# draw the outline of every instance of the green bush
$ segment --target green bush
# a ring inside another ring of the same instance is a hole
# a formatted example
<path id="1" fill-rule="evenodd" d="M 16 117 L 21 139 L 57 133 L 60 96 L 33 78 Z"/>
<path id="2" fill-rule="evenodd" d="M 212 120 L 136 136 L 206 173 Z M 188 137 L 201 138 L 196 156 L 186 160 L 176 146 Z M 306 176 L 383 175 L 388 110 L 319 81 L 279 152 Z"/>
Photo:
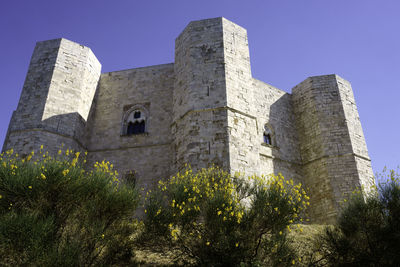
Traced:
<path id="1" fill-rule="evenodd" d="M 301 184 L 295 185 L 281 176 L 263 177 L 252 176 L 247 179 L 237 176 L 233 176 L 215 166 L 195 173 L 189 168 L 164 182 L 160 181 L 157 189 L 147 194 L 145 202 L 145 220 L 146 236 L 162 238 L 181 250 L 182 254 L 195 260 L 197 265 L 221 266 L 253 265 L 259 263 L 265 264 L 269 266 L 295 264 L 295 254 L 288 245 L 287 233 L 291 230 L 293 224 L 301 221 L 300 215 L 309 204 L 305 191 L 301 188 Z"/>
<path id="2" fill-rule="evenodd" d="M 400 266 L 400 191 L 399 174 L 391 170 L 388 181 L 379 185 L 379 192 L 369 196 L 365 199 L 360 193 L 356 193 L 348 202 L 343 211 L 338 219 L 337 225 L 326 229 L 325 233 L 321 236 L 322 252 L 324 259 L 332 266 Z"/>
<path id="3" fill-rule="evenodd" d="M 96 163 L 94 170 L 89 172 L 84 170 L 82 165 L 85 159 L 79 159 L 79 152 L 74 154 L 68 149 L 65 156 L 59 155 L 58 160 L 40 151 L 38 155 L 31 154 L 22 160 L 9 151 L 1 155 L 0 162 L 0 256 L 2 265 L 57 266 L 77 266 L 110 265 L 116 263 L 129 264 L 133 256 L 131 236 L 135 229 L 132 219 L 138 202 L 138 195 L 134 188 L 119 183 L 116 173 L 108 162 Z"/>

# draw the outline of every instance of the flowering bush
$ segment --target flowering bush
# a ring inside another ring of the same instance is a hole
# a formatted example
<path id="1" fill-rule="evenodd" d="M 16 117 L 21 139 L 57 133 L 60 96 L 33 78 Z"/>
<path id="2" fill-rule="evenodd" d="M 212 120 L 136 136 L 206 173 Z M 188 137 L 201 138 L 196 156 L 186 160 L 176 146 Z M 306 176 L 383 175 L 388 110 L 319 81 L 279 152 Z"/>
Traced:
<path id="1" fill-rule="evenodd" d="M 34 152 L 22 159 L 11 150 L 0 156 L 0 253 L 1 263 L 6 265 L 55 266 L 79 266 L 108 265 L 118 262 L 130 262 L 132 256 L 132 242 L 129 237 L 135 229 L 131 219 L 137 206 L 137 192 L 132 188 L 119 183 L 116 172 L 112 170 L 111 164 L 107 162 L 96 163 L 95 168 L 91 171 L 86 171 L 82 165 L 85 161 L 78 152 L 74 153 L 70 150 L 64 152 L 60 151 L 56 159 L 41 150 L 36 154 Z"/>
<path id="2" fill-rule="evenodd" d="M 152 236 L 161 236 L 181 249 L 184 254 L 194 259 L 198 264 L 216 266 L 220 265 L 231 266 L 242 264 L 253 264 L 262 260 L 267 265 L 280 264 L 294 264 L 294 253 L 287 244 L 286 234 L 291 231 L 295 224 L 302 221 L 301 215 L 309 204 L 308 197 L 300 184 L 295 185 L 292 180 L 285 180 L 281 175 L 268 177 L 251 176 L 246 179 L 238 175 L 233 176 L 217 167 L 213 167 L 194 173 L 189 167 L 163 183 L 161 180 L 156 191 L 147 193 L 145 207 L 146 216 L 145 220 L 146 234 Z"/>

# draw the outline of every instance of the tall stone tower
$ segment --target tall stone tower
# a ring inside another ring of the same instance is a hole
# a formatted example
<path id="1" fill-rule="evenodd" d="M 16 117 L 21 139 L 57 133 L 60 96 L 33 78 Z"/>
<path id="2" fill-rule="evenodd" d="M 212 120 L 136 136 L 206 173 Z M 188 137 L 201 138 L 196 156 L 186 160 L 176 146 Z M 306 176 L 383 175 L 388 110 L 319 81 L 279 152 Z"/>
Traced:
<path id="1" fill-rule="evenodd" d="M 300 153 L 301 151 L 304 182 L 310 189 L 312 218 L 319 218 L 324 222 L 332 222 L 340 207 L 340 201 L 347 197 L 349 193 L 357 187 L 362 188 L 366 191 L 374 184 L 372 170 L 361 125 L 352 90 L 349 82 L 336 75 L 310 77 L 292 89 L 294 110 L 298 128 Z"/>
<path id="2" fill-rule="evenodd" d="M 340 209 L 340 202 L 357 187 L 369 188 L 374 183 L 372 170 L 351 86 L 348 82 L 336 75 L 310 77 L 292 89 L 291 94 L 252 77 L 249 50 L 246 30 L 222 17 L 191 22 L 175 40 L 175 63 L 117 71 L 100 74 L 101 66 L 90 49 L 79 44 L 63 39 L 40 42 L 36 45 L 18 106 L 12 117 L 2 151 L 12 148 L 22 155 L 37 149 L 43 144 L 49 152 L 55 154 L 62 143 L 67 148 L 87 151 L 89 164 L 106 159 L 112 162 L 120 174 L 135 173 L 136 184 L 146 190 L 154 186 L 158 180 L 171 176 L 189 163 L 194 170 L 216 164 L 233 173 L 240 172 L 247 175 L 281 173 L 287 178 L 300 182 L 310 189 L 311 217 L 315 222 L 331 223 Z"/>
<path id="3" fill-rule="evenodd" d="M 211 162 L 229 169 L 229 154 L 227 124 L 227 100 L 225 54 L 225 41 L 223 31 L 223 18 L 214 19 L 191 22 L 175 41 L 175 62 L 174 66 L 175 76 L 175 87 L 173 93 L 173 116 L 172 133 L 174 137 L 175 161 L 175 167 L 178 171 L 185 164 L 189 164 L 194 168 L 207 167 Z"/>
<path id="4" fill-rule="evenodd" d="M 85 128 L 100 74 L 101 65 L 89 48 L 83 46 L 65 39 L 56 39 L 37 43 L 33 53 L 17 109 L 13 113 L 4 145 L 3 150 L 12 148 L 23 155 L 37 149 L 43 144 L 49 152 L 55 152 L 63 143 L 65 147 L 79 151 L 86 149 L 86 143 Z"/>
<path id="5" fill-rule="evenodd" d="M 173 103 L 173 131 L 177 171 L 186 163 L 195 168 L 205 167 L 214 164 L 219 165 L 234 172 L 244 170 L 237 159 L 239 151 L 242 149 L 240 140 L 244 140 L 242 134 L 248 133 L 245 129 L 235 134 L 237 126 L 233 118 L 238 114 L 247 114 L 252 112 L 254 103 L 247 33 L 245 29 L 223 18 L 211 19 L 191 22 L 176 40 L 175 61 L 175 83 Z M 254 117 L 250 116 L 252 127 L 255 127 Z"/>

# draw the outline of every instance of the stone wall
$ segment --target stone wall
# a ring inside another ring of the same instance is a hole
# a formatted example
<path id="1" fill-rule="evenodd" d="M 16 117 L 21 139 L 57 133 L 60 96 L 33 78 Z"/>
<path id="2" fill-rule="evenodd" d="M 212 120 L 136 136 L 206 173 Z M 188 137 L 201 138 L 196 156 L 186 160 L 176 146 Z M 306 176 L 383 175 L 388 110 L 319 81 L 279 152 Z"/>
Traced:
<path id="1" fill-rule="evenodd" d="M 64 39 L 58 39 L 38 43 L 35 48 L 17 109 L 12 116 L 3 149 L 13 148 L 21 154 L 36 150 L 43 144 L 54 155 L 63 142 L 65 148 L 88 151 L 88 162 L 91 166 L 97 161 L 111 161 L 122 177 L 130 171 L 135 172 L 138 186 L 149 190 L 159 179 L 166 178 L 178 171 L 187 163 L 196 169 L 216 164 L 233 173 L 240 172 L 246 175 L 278 173 L 309 186 L 311 199 L 311 217 L 316 222 L 332 223 L 340 208 L 340 201 L 356 187 L 363 186 L 366 192 L 374 182 L 371 165 L 350 83 L 335 75 L 310 77 L 294 88 L 291 94 L 253 78 L 251 72 L 247 33 L 245 29 L 223 18 L 216 18 L 191 22 L 175 40 L 175 63 L 105 73 L 100 75 L 101 65 L 89 48 Z M 143 111 L 145 122 L 145 133 L 127 135 L 124 118 L 136 109 Z M 262 138 L 266 126 L 271 135 L 272 143 L 267 145 Z"/>
<path id="2" fill-rule="evenodd" d="M 292 99 L 292 95 L 270 85 L 253 78 L 254 93 L 254 97 L 256 105 L 256 114 L 259 127 L 257 131 L 257 142 L 259 149 L 259 156 L 263 161 L 267 160 L 272 162 L 273 169 L 272 170 L 260 164 L 260 168 L 259 172 L 264 174 L 275 173 L 275 174 L 282 173 L 286 179 L 293 179 L 297 182 L 302 181 L 302 175 L 300 166 L 301 160 L 298 144 L 298 137 L 293 110 Z M 272 146 L 267 146 L 264 144 L 258 145 L 263 142 L 263 133 L 265 125 L 268 125 L 272 131 Z"/>
<path id="3" fill-rule="evenodd" d="M 173 119 L 172 134 L 174 138 L 175 159 L 174 166 L 177 171 L 187 163 L 191 165 L 193 169 L 197 169 L 209 166 L 214 163 L 229 170 L 228 141 L 227 125 L 225 68 L 224 53 L 223 18 L 221 18 L 191 22 L 175 41 L 175 73 L 176 77 L 173 95 Z"/>
<path id="4" fill-rule="evenodd" d="M 342 104 L 346 119 L 346 122 L 355 159 L 357 166 L 357 171 L 359 175 L 360 183 L 363 188 L 365 192 L 370 192 L 374 184 L 373 174 L 371 165 L 371 161 L 369 158 L 368 152 L 358 112 L 353 93 L 353 91 L 349 82 L 338 76 L 336 76 L 338 87 L 339 92 Z"/>
<path id="5" fill-rule="evenodd" d="M 107 73 L 101 75 L 95 101 L 95 107 L 92 111 L 89 121 L 90 128 L 88 149 L 89 153 L 89 164 L 93 165 L 97 161 L 107 160 L 112 162 L 122 176 L 129 171 L 137 171 L 137 183 L 142 187 L 150 186 L 159 179 L 169 177 L 173 155 L 171 149 L 172 136 L 170 127 L 172 122 L 172 95 L 175 76 L 173 63 L 155 66 Z M 122 131 L 123 115 L 133 106 L 141 106 L 147 111 L 146 118 L 146 133 L 126 136 Z"/>
<path id="6" fill-rule="evenodd" d="M 42 145 L 47 146 L 46 151 L 55 152 L 63 143 L 76 150 L 86 150 L 86 123 L 100 75 L 101 65 L 89 48 L 83 46 L 65 39 L 56 39 L 37 43 L 33 54 L 17 109 L 14 113 L 9 127 L 7 139 L 2 150 L 13 148 L 23 154 L 36 150 Z M 29 140 L 30 135 L 35 138 Z"/>
<path id="7" fill-rule="evenodd" d="M 349 83 L 336 75 L 315 76 L 307 79 L 293 89 L 293 101 L 295 114 L 298 127 L 300 151 L 302 156 L 303 171 L 305 184 L 310 188 L 311 204 L 311 217 L 326 223 L 332 222 L 340 209 L 340 202 L 345 198 L 355 189 L 364 184 L 373 184 L 373 177 L 369 175 L 368 165 L 370 161 L 366 152 L 365 142 L 359 122 L 357 110 L 351 106 L 354 102 Z M 364 172 L 368 175 L 360 178 L 360 172 Z M 368 163 L 358 162 L 360 157 Z M 363 156 L 357 153 L 364 152 Z"/>

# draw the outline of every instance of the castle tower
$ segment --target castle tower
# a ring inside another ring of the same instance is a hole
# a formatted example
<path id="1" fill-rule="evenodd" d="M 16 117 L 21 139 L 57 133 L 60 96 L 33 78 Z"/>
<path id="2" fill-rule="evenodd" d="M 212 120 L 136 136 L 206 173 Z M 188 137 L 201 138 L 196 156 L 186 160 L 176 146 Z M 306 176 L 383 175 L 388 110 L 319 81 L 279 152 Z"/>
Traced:
<path id="1" fill-rule="evenodd" d="M 84 150 L 86 145 L 85 127 L 100 74 L 101 65 L 89 48 L 83 46 L 65 39 L 56 39 L 42 42 L 38 42 L 33 53 L 17 109 L 13 113 L 4 145 L 2 150 L 7 150 L 12 148 L 22 154 L 28 153 L 33 150 L 38 150 L 43 144 L 50 153 L 54 153 L 63 144 L 68 148 L 76 150 Z"/>
<path id="2" fill-rule="evenodd" d="M 191 22 L 175 41 L 175 62 L 174 66 L 175 76 L 175 83 L 173 97 L 173 115 L 172 134 L 174 138 L 173 144 L 175 151 L 175 169 L 179 170 L 186 163 L 191 165 L 194 169 L 206 167 L 212 162 L 228 169 L 229 165 L 227 122 L 227 106 L 223 26 L 223 18 L 211 19 Z"/>
<path id="3" fill-rule="evenodd" d="M 311 217 L 318 221 L 328 223 L 332 222 L 340 208 L 340 202 L 350 194 L 357 187 L 363 187 L 366 192 L 374 183 L 372 170 L 359 117 L 350 83 L 336 75 L 309 77 L 293 89 L 293 99 L 294 111 L 298 127 L 299 143 L 302 158 L 304 182 L 311 189 L 308 193 L 311 198 Z"/>
<path id="4" fill-rule="evenodd" d="M 290 94 L 252 77 L 247 34 L 245 29 L 222 17 L 191 22 L 175 41 L 175 63 L 111 72 L 100 75 L 101 65 L 89 48 L 64 39 L 57 39 L 37 43 L 30 64 L 18 106 L 11 119 L 4 145 L 3 150 L 13 149 L 22 155 L 38 149 L 42 143 L 51 154 L 55 154 L 61 145 L 76 150 L 88 150 L 88 162 L 110 160 L 122 175 L 134 171 L 139 186 L 149 189 L 160 179 L 175 173 L 189 163 L 194 170 L 215 164 L 234 174 L 238 171 L 246 175 L 282 173 L 286 178 L 301 182 L 310 189 L 311 217 L 315 222 L 331 223 L 338 213 L 341 201 L 357 187 L 363 187 L 366 192 L 374 183 L 372 169 L 350 83 L 335 75 L 311 77 L 296 86 Z M 136 122 L 141 124 L 140 130 L 134 128 Z"/>
<path id="5" fill-rule="evenodd" d="M 233 110 L 239 109 L 244 112 L 249 110 L 252 102 L 249 86 L 251 85 L 251 75 L 246 30 L 224 18 L 217 18 L 191 22 L 176 40 L 175 53 L 175 86 L 173 98 L 173 119 L 172 132 L 174 139 L 176 169 L 180 169 L 184 163 L 189 163 L 194 169 L 208 166 L 213 163 L 231 171 L 231 163 L 229 141 L 230 130 L 228 118 Z"/>

